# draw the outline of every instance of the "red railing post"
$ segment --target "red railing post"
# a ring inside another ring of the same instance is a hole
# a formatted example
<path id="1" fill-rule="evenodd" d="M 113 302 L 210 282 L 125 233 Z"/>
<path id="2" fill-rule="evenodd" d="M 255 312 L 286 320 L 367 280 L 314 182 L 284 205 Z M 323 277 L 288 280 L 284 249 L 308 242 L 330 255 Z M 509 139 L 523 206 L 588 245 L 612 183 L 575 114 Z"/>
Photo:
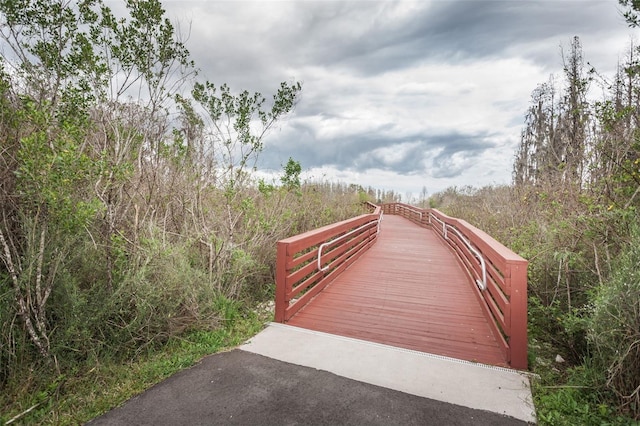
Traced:
<path id="1" fill-rule="evenodd" d="M 511 311 L 511 327 L 509 339 L 510 355 L 510 364 L 512 368 L 524 370 L 528 369 L 528 358 L 527 313 L 527 268 L 528 262 L 525 260 L 517 262 L 513 262 L 510 266 L 511 286 L 511 295 L 510 299 Z"/>
<path id="2" fill-rule="evenodd" d="M 276 272 L 276 291 L 275 322 L 285 323 L 286 319 L 286 311 L 288 307 L 286 283 L 287 273 L 286 267 L 287 261 L 287 252 L 288 244 L 279 241 L 277 245 Z"/>

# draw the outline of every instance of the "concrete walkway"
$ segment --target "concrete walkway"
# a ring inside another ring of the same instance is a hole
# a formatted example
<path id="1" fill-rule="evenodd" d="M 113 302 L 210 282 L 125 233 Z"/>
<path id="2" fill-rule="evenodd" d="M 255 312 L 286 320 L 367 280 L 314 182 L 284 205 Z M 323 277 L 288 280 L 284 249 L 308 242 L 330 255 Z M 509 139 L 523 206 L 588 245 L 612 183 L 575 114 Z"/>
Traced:
<path id="1" fill-rule="evenodd" d="M 275 323 L 271 323 L 268 327 L 244 345 L 240 349 L 283 361 L 330 372 L 340 376 L 418 396 L 474 409 L 489 411 L 531 423 L 535 423 L 535 410 L 533 405 L 529 379 L 526 374 L 512 370 L 479 364 L 333 335 Z"/>
<path id="2" fill-rule="evenodd" d="M 420 425 L 522 425 L 535 422 L 528 377 L 520 373 L 327 334 L 279 324 L 271 325 L 238 349 L 205 357 L 199 364 L 178 373 L 117 408 L 90 422 L 91 425 Z"/>

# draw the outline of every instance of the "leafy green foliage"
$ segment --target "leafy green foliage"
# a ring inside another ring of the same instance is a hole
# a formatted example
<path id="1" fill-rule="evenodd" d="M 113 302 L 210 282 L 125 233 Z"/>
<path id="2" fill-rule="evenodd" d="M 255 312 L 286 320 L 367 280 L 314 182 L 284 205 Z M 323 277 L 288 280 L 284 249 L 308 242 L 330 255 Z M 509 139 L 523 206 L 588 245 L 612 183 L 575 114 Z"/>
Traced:
<path id="1" fill-rule="evenodd" d="M 540 424 L 634 424 L 631 403 L 637 383 L 637 359 L 634 344 L 637 340 L 638 290 L 634 286 L 638 259 L 630 254 L 630 248 L 638 246 L 634 223 L 638 221 L 635 209 L 609 208 L 598 195 L 585 191 L 576 193 L 551 186 L 539 185 L 532 187 L 450 188 L 431 197 L 430 202 L 452 216 L 463 218 L 494 236 L 528 260 L 529 322 L 529 368 L 541 377 L 535 384 L 534 398 Z M 561 363 L 555 361 L 558 354 L 566 361 Z"/>
<path id="2" fill-rule="evenodd" d="M 92 162 L 81 149 L 81 141 L 76 139 L 83 134 L 78 128 L 60 129 L 53 139 L 51 138 L 52 118 L 46 111 L 38 110 L 35 104 L 28 102 L 22 116 L 23 123 L 31 123 L 35 130 L 23 138 L 16 156 L 18 166 L 15 172 L 21 198 L 20 204 L 23 213 L 32 212 L 37 216 L 44 215 L 64 229 L 74 232 L 86 225 L 96 212 L 96 204 L 90 199 L 84 199 L 78 190 L 94 177 L 95 171 Z"/>
<path id="3" fill-rule="evenodd" d="M 63 103 L 73 98 L 82 102 L 92 99 L 94 94 L 87 89 L 92 86 L 92 80 L 100 77 L 100 68 L 95 66 L 99 59 L 95 53 L 87 35 L 81 28 L 92 28 L 96 23 L 97 16 L 91 11 L 100 1 L 86 0 L 79 3 L 78 8 L 69 7 L 69 3 L 61 0 L 2 0 L 0 4 L 3 20 L 0 24 L 0 33 L 17 59 L 18 71 L 33 91 L 34 97 L 38 98 L 44 94 L 52 98 L 52 107 L 56 108 L 58 100 L 62 99 Z"/>
<path id="4" fill-rule="evenodd" d="M 621 406 L 633 413 L 636 418 L 640 417 L 640 350 L 640 269 L 640 227 L 633 225 L 631 235 L 631 240 L 616 259 L 610 279 L 597 288 L 592 303 L 592 315 L 589 322 L 589 340 L 593 343 L 594 353 L 593 360 L 601 370 L 606 372 L 606 386 L 613 391 L 620 401 Z"/>
<path id="5" fill-rule="evenodd" d="M 276 122 L 293 109 L 302 86 L 299 82 L 290 84 L 283 82 L 274 97 L 270 109 L 265 107 L 266 99 L 258 92 L 251 94 L 245 90 L 236 95 L 232 93 L 230 89 L 225 83 L 218 88 L 211 82 L 195 83 L 192 93 L 193 99 L 203 107 L 210 121 L 214 133 L 210 136 L 214 142 L 220 145 L 223 149 L 215 159 L 222 173 L 222 179 L 230 199 L 241 182 L 247 170 L 254 167 L 258 156 L 263 148 L 263 138 L 269 130 Z"/>
<path id="6" fill-rule="evenodd" d="M 193 62 L 158 0 L 127 0 L 118 17 L 103 0 L 0 0 L 0 139 L 0 327 L 0 422 L 17 415 L 26 423 L 81 423 L 209 352 L 238 343 L 255 333 L 272 312 L 268 309 L 255 310 L 255 306 L 274 296 L 275 243 L 280 239 L 363 213 L 352 186 L 300 183 L 300 165 L 292 159 L 285 174 L 296 194 L 264 182 L 254 183 L 252 173 L 266 133 L 295 108 L 302 84 L 282 83 L 271 100 L 244 90 L 234 94 L 225 84 L 196 83 L 189 96 L 178 96 L 178 90 L 195 75 Z"/>
<path id="7" fill-rule="evenodd" d="M 632 27 L 636 27 L 640 26 L 640 17 L 637 15 L 640 10 L 640 2 L 637 0 L 618 0 L 619 4 L 627 8 L 627 9 L 623 14 L 628 24 Z"/>
<path id="8" fill-rule="evenodd" d="M 281 181 L 285 188 L 290 191 L 295 190 L 299 190 L 301 184 L 300 179 L 300 175 L 302 171 L 301 166 L 299 162 L 290 157 L 287 163 L 283 168 L 284 170 L 284 174 L 281 178 Z"/>
<path id="9" fill-rule="evenodd" d="M 571 426 L 576 424 L 597 426 L 602 425 L 632 425 L 636 423 L 630 418 L 617 415 L 615 408 L 603 402 L 599 402 L 600 398 L 596 397 L 592 387 L 580 381 L 576 381 L 576 376 L 581 376 L 585 374 L 578 371 L 569 371 L 569 384 L 558 386 L 550 385 L 546 387 L 540 383 L 534 386 L 536 405 L 541 408 L 537 411 L 538 425 L 562 425 Z M 557 376 L 552 383 L 559 382 Z"/>

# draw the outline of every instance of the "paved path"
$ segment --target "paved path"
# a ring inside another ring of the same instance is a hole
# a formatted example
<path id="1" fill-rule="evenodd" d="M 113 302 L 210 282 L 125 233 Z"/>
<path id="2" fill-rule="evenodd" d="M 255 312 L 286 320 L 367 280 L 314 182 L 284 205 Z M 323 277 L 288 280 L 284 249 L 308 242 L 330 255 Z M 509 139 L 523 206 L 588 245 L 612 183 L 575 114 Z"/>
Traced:
<path id="1" fill-rule="evenodd" d="M 234 350 L 209 356 L 196 365 L 178 373 L 117 408 L 92 421 L 91 425 L 412 425 L 522 425 L 535 421 L 527 377 L 512 371 L 483 366 L 357 340 L 333 336 L 278 324 L 272 324 L 246 344 Z"/>

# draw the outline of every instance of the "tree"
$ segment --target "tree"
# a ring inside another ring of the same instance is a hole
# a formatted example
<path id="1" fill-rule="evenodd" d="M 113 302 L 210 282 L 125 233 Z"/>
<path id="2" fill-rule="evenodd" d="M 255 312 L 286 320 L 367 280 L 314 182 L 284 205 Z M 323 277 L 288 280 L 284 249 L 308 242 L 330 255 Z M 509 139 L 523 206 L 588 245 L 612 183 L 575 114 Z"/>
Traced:
<path id="1" fill-rule="evenodd" d="M 178 301 L 156 289 L 154 285 L 167 282 L 167 277 L 150 266 L 159 257 L 166 261 L 176 245 L 184 242 L 185 270 L 202 294 L 217 289 L 234 274 L 241 278 L 250 267 L 244 250 L 255 234 L 256 217 L 250 195 L 237 193 L 255 165 L 267 131 L 294 108 L 302 84 L 282 83 L 272 101 L 246 91 L 235 94 L 226 85 L 196 84 L 190 96 L 177 96 L 178 89 L 196 75 L 188 51 L 166 16 L 159 0 L 126 0 L 124 16 L 116 18 L 102 0 L 0 0 L 0 249 L 0 325 L 10 329 L 0 337 L 0 384 L 11 372 L 5 360 L 57 360 L 65 356 L 83 358 L 100 351 L 92 346 L 110 345 L 114 352 L 125 353 L 122 347 L 148 344 L 170 335 L 163 326 L 177 317 L 172 314 L 209 315 L 212 304 L 202 307 L 190 292 L 176 291 Z M 217 287 L 201 281 L 201 254 L 210 277 L 219 269 Z M 66 349 L 80 341 L 88 343 L 72 352 Z M 158 306 L 163 303 L 175 310 L 169 314 Z M 24 356 L 11 353 L 18 345 Z M 232 282 L 230 294 L 237 291 L 237 282 Z M 227 265 L 238 269 L 228 274 Z M 234 233 L 243 241 L 233 241 Z"/>
<path id="2" fill-rule="evenodd" d="M 96 57 L 86 35 L 79 28 L 95 24 L 95 17 L 88 11 L 95 2 L 86 1 L 74 8 L 68 2 L 36 0 L 32 1 L 0 1 L 0 35 L 5 52 L 2 65 L 8 79 L 5 93 L 13 102 L 4 105 L 3 116 L 15 118 L 3 123 L 8 136 L 6 145 L 12 154 L 11 161 L 3 161 L 3 175 L 13 175 L 13 185 L 2 189 L 2 222 L 0 226 L 0 256 L 12 283 L 17 314 L 21 319 L 33 343 L 44 358 L 48 357 L 50 349 L 48 320 L 46 307 L 57 277 L 57 273 L 71 244 L 72 236 L 94 212 L 90 202 L 83 200 L 78 189 L 93 171 L 84 151 L 84 134 L 87 122 L 87 106 L 96 97 L 88 88 L 92 80 L 100 79 L 101 71 L 94 68 Z"/>
<path id="3" fill-rule="evenodd" d="M 301 185 L 300 179 L 300 175 L 302 170 L 300 163 L 294 160 L 290 156 L 287 164 L 283 166 L 284 174 L 281 178 L 281 181 L 285 188 L 290 191 L 295 190 L 299 190 Z"/>
<path id="4" fill-rule="evenodd" d="M 302 86 L 299 82 L 290 83 L 282 82 L 269 108 L 265 108 L 266 99 L 259 93 L 251 94 L 245 90 L 235 96 L 225 83 L 218 88 L 210 82 L 196 83 L 192 92 L 193 99 L 201 105 L 206 112 L 210 131 L 208 135 L 210 148 L 208 152 L 212 156 L 220 174 L 219 180 L 231 199 L 237 188 L 242 184 L 247 172 L 255 167 L 259 155 L 263 148 L 263 139 L 276 122 L 293 109 Z"/>
<path id="5" fill-rule="evenodd" d="M 565 91 L 562 104 L 560 129 L 562 141 L 563 163 L 563 181 L 581 188 L 583 169 L 586 155 L 587 127 L 589 120 L 589 106 L 586 99 L 586 94 L 588 90 L 589 80 L 582 75 L 584 66 L 581 43 L 577 35 L 571 42 L 570 53 L 568 59 L 563 55 L 563 63 L 567 87 Z"/>
<path id="6" fill-rule="evenodd" d="M 101 0 L 0 0 L 0 37 L 3 49 L 3 131 L 7 137 L 2 152 L 2 176 L 8 176 L 10 184 L 1 188 L 0 256 L 15 294 L 16 308 L 33 343 L 44 357 L 49 357 L 49 333 L 51 329 L 46 306 L 68 253 L 78 235 L 88 230 L 99 212 L 103 212 L 101 245 L 106 251 L 108 286 L 112 286 L 113 257 L 111 244 L 120 220 L 125 216 L 131 204 L 123 202 L 124 186 L 135 161 L 140 172 L 147 173 L 149 185 L 156 185 L 155 175 L 167 128 L 167 100 L 171 99 L 171 88 L 181 81 L 175 73 L 192 66 L 187 51 L 179 41 L 158 0 L 127 0 L 126 5 L 130 17 L 117 20 Z M 120 98 L 137 94 L 146 104 L 129 107 Z M 127 127 L 125 119 L 136 115 L 140 119 Z"/>
<path id="7" fill-rule="evenodd" d="M 555 83 L 552 76 L 549 81 L 540 85 L 533 91 L 531 104 L 525 117 L 525 127 L 521 135 L 521 141 L 514 165 L 514 181 L 516 185 L 529 184 L 536 184 L 555 175 L 562 160 L 559 150 L 557 134 L 557 124 L 558 118 Z"/>
<path id="8" fill-rule="evenodd" d="M 428 192 L 427 187 L 423 185 L 420 195 L 420 205 L 422 208 L 426 208 L 427 206 L 427 200 Z"/>
<path id="9" fill-rule="evenodd" d="M 563 54 L 563 63 L 566 83 L 560 97 L 556 96 L 557 89 L 553 75 L 548 82 L 540 85 L 533 91 L 531 104 L 525 118 L 525 127 L 521 135 L 521 141 L 514 163 L 513 175 L 516 185 L 549 183 L 558 186 L 570 186 L 581 187 L 586 161 L 588 136 L 587 131 L 591 122 L 589 104 L 586 99 L 589 80 L 584 77 L 582 50 L 578 37 L 573 38 L 568 59 Z"/>
<path id="10" fill-rule="evenodd" d="M 640 0 L 619 0 L 619 4 L 627 8 L 623 15 L 626 19 L 629 26 L 632 27 L 636 27 L 640 26 L 640 19 L 639 15 L 640 11 Z"/>

